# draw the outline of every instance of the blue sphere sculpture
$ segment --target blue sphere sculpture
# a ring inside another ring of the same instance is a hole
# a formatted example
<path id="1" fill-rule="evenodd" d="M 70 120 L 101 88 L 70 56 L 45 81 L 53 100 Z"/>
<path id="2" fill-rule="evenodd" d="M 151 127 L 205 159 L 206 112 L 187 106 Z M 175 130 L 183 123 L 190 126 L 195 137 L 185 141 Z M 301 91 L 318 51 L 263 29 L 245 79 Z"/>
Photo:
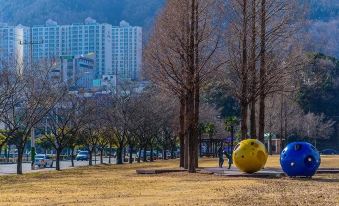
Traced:
<path id="1" fill-rule="evenodd" d="M 312 144 L 305 142 L 294 142 L 287 145 L 281 153 L 280 158 L 280 163 L 283 170 L 288 176 L 292 177 L 301 176 L 308 177 L 312 177 L 316 172 L 319 167 L 321 162 L 320 155 L 316 148 Z"/>

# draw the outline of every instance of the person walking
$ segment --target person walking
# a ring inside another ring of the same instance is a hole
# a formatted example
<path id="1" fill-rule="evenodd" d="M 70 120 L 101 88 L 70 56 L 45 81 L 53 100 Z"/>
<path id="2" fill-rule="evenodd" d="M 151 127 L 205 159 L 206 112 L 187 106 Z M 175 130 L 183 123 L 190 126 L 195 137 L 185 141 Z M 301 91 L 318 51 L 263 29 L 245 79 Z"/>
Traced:
<path id="1" fill-rule="evenodd" d="M 233 162 L 232 158 L 232 154 L 230 154 L 226 152 L 225 153 L 225 154 L 228 160 L 228 169 L 230 169 Z"/>
<path id="2" fill-rule="evenodd" d="M 221 146 L 218 150 L 219 164 L 219 168 L 222 168 L 223 167 L 224 159 L 223 155 L 224 155 L 223 147 Z"/>

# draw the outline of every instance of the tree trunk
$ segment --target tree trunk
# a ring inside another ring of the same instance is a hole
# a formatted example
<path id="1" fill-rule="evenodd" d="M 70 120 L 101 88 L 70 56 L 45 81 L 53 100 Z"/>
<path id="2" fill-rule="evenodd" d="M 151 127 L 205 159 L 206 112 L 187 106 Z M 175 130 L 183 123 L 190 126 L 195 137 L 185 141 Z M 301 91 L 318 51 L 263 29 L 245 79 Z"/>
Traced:
<path id="1" fill-rule="evenodd" d="M 94 151 L 94 162 L 96 166 L 97 163 L 97 151 L 95 147 L 93 151 Z"/>
<path id="2" fill-rule="evenodd" d="M 284 102 L 283 97 L 283 93 L 281 94 L 281 98 L 280 113 L 280 138 L 279 136 L 280 142 L 280 150 L 282 149 L 282 145 L 283 133 L 284 132 L 283 129 L 283 121 L 284 123 L 283 114 L 283 109 L 284 105 L 283 100 Z"/>
<path id="3" fill-rule="evenodd" d="M 92 155 L 93 151 L 91 150 L 89 150 L 89 166 L 92 166 L 93 164 L 92 159 L 92 157 L 93 153 Z"/>
<path id="4" fill-rule="evenodd" d="M 287 142 L 287 120 L 288 122 L 287 113 L 285 109 L 284 112 L 285 110 L 284 114 L 285 118 L 284 119 L 284 136 L 281 141 L 280 144 L 280 146 L 281 152 L 285 146 L 285 142 Z"/>
<path id="5" fill-rule="evenodd" d="M 246 100 L 241 100 L 241 107 L 240 105 L 241 113 L 241 139 L 243 140 L 248 138 L 247 132 L 248 132 L 247 122 L 248 112 L 248 103 L 247 105 Z"/>
<path id="6" fill-rule="evenodd" d="M 195 97 L 194 98 L 194 142 L 195 164 L 195 167 L 198 168 L 198 157 L 199 159 L 198 150 L 199 145 L 198 143 L 199 129 L 198 125 L 199 125 L 200 95 L 200 80 L 199 53 L 199 24 L 199 17 L 198 13 L 199 9 L 199 2 L 195 3 L 194 14 L 195 22 L 194 27 L 194 59 L 195 65 L 194 63 L 195 68 L 194 93 Z"/>
<path id="7" fill-rule="evenodd" d="M 196 166 L 195 158 L 196 154 L 195 153 L 195 129 L 194 120 L 195 122 L 194 113 L 194 88 L 192 83 L 191 80 L 188 80 L 190 86 L 187 92 L 186 110 L 186 114 L 187 124 L 186 122 L 187 127 L 188 153 L 188 170 L 191 174 L 195 172 L 195 164 Z"/>
<path id="8" fill-rule="evenodd" d="M 134 147 L 130 146 L 129 157 L 129 163 L 132 164 L 133 162 L 133 148 Z"/>
<path id="9" fill-rule="evenodd" d="M 57 148 L 56 151 L 56 170 L 58 171 L 62 170 L 60 168 L 60 158 L 62 150 L 63 149 Z"/>
<path id="10" fill-rule="evenodd" d="M 264 120 L 265 122 L 265 96 L 261 96 L 260 98 L 259 109 L 259 137 L 259 141 L 264 142 L 264 136 L 265 124 Z"/>
<path id="11" fill-rule="evenodd" d="M 179 117 L 180 125 L 179 137 L 180 145 L 180 167 L 184 168 L 185 166 L 185 99 L 183 94 L 180 98 L 180 113 Z"/>
<path id="12" fill-rule="evenodd" d="M 100 151 L 100 164 L 101 164 L 105 163 L 103 161 L 103 154 L 104 148 L 101 148 Z"/>
<path id="13" fill-rule="evenodd" d="M 257 37 L 256 30 L 256 0 L 252 0 L 252 20 L 251 25 L 252 29 L 251 38 L 251 61 L 250 65 L 251 77 L 252 82 L 251 83 L 251 90 L 250 88 L 251 93 L 250 106 L 250 137 L 254 139 L 258 138 L 257 137 L 256 130 L 256 80 L 257 82 L 256 75 L 256 35 Z"/>
<path id="14" fill-rule="evenodd" d="M 143 162 L 147 162 L 147 154 L 146 149 L 148 148 L 144 147 L 143 154 Z"/>
<path id="15" fill-rule="evenodd" d="M 194 156 L 195 164 L 196 169 L 198 166 L 198 156 L 199 158 L 198 151 L 199 151 L 198 148 L 199 147 L 198 140 L 199 133 L 198 129 L 199 119 L 199 112 L 200 98 L 200 94 L 199 77 L 197 77 L 195 78 L 194 91 L 194 127 L 193 144 L 194 144 L 192 149 L 194 150 L 195 158 Z M 196 76 L 199 76 L 196 71 Z"/>
<path id="16" fill-rule="evenodd" d="M 248 102 L 247 98 L 248 94 L 248 71 L 247 46 L 247 23 L 248 25 L 247 16 L 247 0 L 243 0 L 243 27 L 242 48 L 242 60 L 241 73 L 242 77 L 241 92 L 240 102 L 241 116 L 241 137 L 242 139 L 246 139 L 248 130 L 247 124 L 248 108 Z"/>
<path id="17" fill-rule="evenodd" d="M 163 155 L 162 153 L 163 157 L 163 160 L 166 160 L 167 158 L 166 147 L 163 147 L 163 152 L 162 150 Z"/>
<path id="18" fill-rule="evenodd" d="M 125 162 L 126 152 L 127 154 L 126 148 L 125 146 L 123 149 L 123 162 Z"/>
<path id="19" fill-rule="evenodd" d="M 110 143 L 109 148 L 109 164 L 111 164 L 111 160 L 112 150 L 112 146 Z"/>
<path id="20" fill-rule="evenodd" d="M 185 124 L 184 141 L 184 168 L 187 169 L 188 169 L 189 165 L 189 141 L 187 128 L 188 126 L 187 107 L 188 108 L 187 102 L 188 102 L 187 94 L 186 92 L 185 99 L 185 116 L 184 120 L 185 120 L 184 126 Z"/>
<path id="21" fill-rule="evenodd" d="M 259 140 L 264 143 L 265 122 L 265 90 L 266 70 L 266 0 L 261 0 L 261 21 L 260 46 L 260 89 L 259 110 Z"/>
<path id="22" fill-rule="evenodd" d="M 195 102 L 195 75 L 197 70 L 196 63 L 196 56 L 195 50 L 196 46 L 195 43 L 196 43 L 195 39 L 197 30 L 196 29 L 196 14 L 197 16 L 196 5 L 197 4 L 196 0 L 192 0 L 190 7 L 191 11 L 189 15 L 189 20 L 187 25 L 188 31 L 187 39 L 188 43 L 187 59 L 188 59 L 187 63 L 186 74 L 186 103 L 185 124 L 186 130 L 185 134 L 186 138 L 185 146 L 187 151 L 187 157 L 185 156 L 188 165 L 185 165 L 190 173 L 194 173 L 196 171 L 195 168 L 196 163 L 195 161 L 196 153 L 195 145 L 196 147 L 195 140 L 195 108 L 194 110 Z"/>
<path id="23" fill-rule="evenodd" d="M 123 164 L 123 147 L 119 146 L 121 147 L 118 147 L 116 157 L 116 164 Z"/>
<path id="24" fill-rule="evenodd" d="M 190 89 L 187 90 L 186 101 L 186 115 L 185 120 L 186 120 L 185 124 L 187 128 L 186 129 L 185 155 L 185 165 L 187 161 L 187 166 L 186 164 L 184 169 L 188 169 L 188 171 L 192 173 L 195 172 L 195 168 L 194 139 L 194 96 L 193 87 L 192 83 Z"/>
<path id="25" fill-rule="evenodd" d="M 314 147 L 317 148 L 317 139 L 315 137 L 314 142 Z"/>
<path id="26" fill-rule="evenodd" d="M 74 147 L 71 147 L 71 167 L 74 167 Z"/>
<path id="27" fill-rule="evenodd" d="M 202 154 L 202 135 L 200 131 L 199 136 L 199 155 L 201 159 L 203 155 Z"/>
<path id="28" fill-rule="evenodd" d="M 138 157 L 137 162 L 140 163 L 141 161 L 141 148 L 140 148 L 138 153 Z"/>
<path id="29" fill-rule="evenodd" d="M 151 145 L 150 156 L 150 162 L 153 162 L 154 161 L 153 152 L 153 147 Z"/>
<path id="30" fill-rule="evenodd" d="M 22 164 L 23 156 L 24 146 L 20 146 L 18 147 L 18 151 L 17 166 L 17 174 L 21 175 L 22 174 L 23 174 L 22 168 Z"/>
<path id="31" fill-rule="evenodd" d="M 273 155 L 273 154 L 272 145 L 273 147 L 272 140 L 272 135 L 270 132 L 269 137 L 269 154 L 272 155 Z"/>
<path id="32" fill-rule="evenodd" d="M 6 162 L 9 163 L 10 149 L 10 145 L 8 145 L 8 149 L 6 149 Z"/>

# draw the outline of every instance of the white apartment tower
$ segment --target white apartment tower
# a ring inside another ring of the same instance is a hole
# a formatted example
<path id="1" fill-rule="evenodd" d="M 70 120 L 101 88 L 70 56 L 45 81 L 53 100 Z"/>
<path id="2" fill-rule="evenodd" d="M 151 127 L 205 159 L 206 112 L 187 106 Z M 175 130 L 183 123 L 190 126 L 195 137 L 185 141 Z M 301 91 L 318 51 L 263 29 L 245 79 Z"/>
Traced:
<path id="1" fill-rule="evenodd" d="M 74 56 L 85 55 L 91 53 L 95 53 L 96 72 L 96 77 L 100 79 L 103 75 L 107 75 L 119 80 L 140 80 L 140 75 L 142 63 L 142 28 L 131 26 L 125 21 L 121 21 L 119 26 L 113 26 L 109 24 L 100 24 L 90 17 L 80 24 L 64 25 L 58 25 L 54 20 L 48 20 L 45 25 L 37 25 L 32 27 L 0 25 L 0 58 L 8 60 L 15 57 L 21 61 L 29 58 L 31 38 L 32 36 L 32 54 L 33 60 L 43 60 L 56 61 L 62 56 Z"/>
<path id="2" fill-rule="evenodd" d="M 113 71 L 117 73 L 117 78 L 123 80 L 140 80 L 140 75 L 142 63 L 142 27 L 137 27 L 131 26 L 125 21 L 121 21 L 119 27 L 112 26 L 112 65 Z"/>
<path id="3" fill-rule="evenodd" d="M 15 26 L 9 26 L 6 24 L 0 24 L 0 58 L 1 64 L 10 62 L 19 66 L 24 64 L 24 60 L 28 57 L 28 49 L 26 45 L 23 44 L 29 39 L 27 39 L 29 35 L 29 27 L 25 27 L 21 25 Z"/>
<path id="4" fill-rule="evenodd" d="M 32 30 L 33 34 L 33 42 L 43 42 L 42 44 L 38 44 L 33 47 L 33 59 L 57 59 L 61 56 L 66 55 L 84 55 L 90 53 L 96 53 L 96 61 L 97 77 L 112 72 L 112 26 L 109 24 L 99 24 L 93 19 L 87 18 L 84 24 L 60 25 L 49 19 L 44 26 L 33 26 Z"/>

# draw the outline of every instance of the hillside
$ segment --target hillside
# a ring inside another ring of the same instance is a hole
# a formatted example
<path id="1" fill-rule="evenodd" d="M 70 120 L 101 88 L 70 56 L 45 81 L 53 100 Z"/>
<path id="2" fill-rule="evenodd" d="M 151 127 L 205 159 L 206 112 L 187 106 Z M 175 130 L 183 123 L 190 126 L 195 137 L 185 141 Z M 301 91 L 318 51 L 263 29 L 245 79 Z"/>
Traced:
<path id="1" fill-rule="evenodd" d="M 46 20 L 50 18 L 57 21 L 60 24 L 68 24 L 78 22 L 82 22 L 87 17 L 91 17 L 95 19 L 99 22 L 107 22 L 116 25 L 123 19 L 128 21 L 134 25 L 144 26 L 148 27 L 151 23 L 158 10 L 162 7 L 164 0 L 0 0 L 0 21 L 12 24 L 34 25 L 39 24 L 44 24 Z"/>
<path id="2" fill-rule="evenodd" d="M 339 0 L 303 0 L 308 2 L 310 22 L 308 33 L 310 38 L 310 46 L 309 44 L 310 49 L 316 52 L 321 52 L 326 54 L 332 56 L 339 58 Z"/>
<path id="3" fill-rule="evenodd" d="M 82 23 L 86 17 L 91 17 L 100 22 L 105 22 L 116 26 L 123 19 L 129 21 L 132 25 L 143 26 L 146 34 L 152 24 L 156 15 L 164 4 L 165 0 L 0 0 L 0 22 L 5 22 L 14 25 L 20 24 L 27 25 L 38 25 L 44 24 L 47 19 L 52 19 L 61 24 Z M 301 6 L 305 5 L 308 10 L 308 15 L 310 22 L 309 26 L 310 44 L 309 49 L 316 52 L 321 52 L 333 56 L 339 57 L 339 0 L 298 0 Z"/>
<path id="4" fill-rule="evenodd" d="M 335 19 L 337 19 L 339 16 L 339 1 L 337 0 L 302 0 L 308 5 L 310 12 L 310 18 L 314 20 L 329 21 Z"/>
<path id="5" fill-rule="evenodd" d="M 45 20 L 50 18 L 62 23 L 82 22 L 86 17 L 90 16 L 101 22 L 107 22 L 112 24 L 116 24 L 122 19 L 129 21 L 133 24 L 142 26 L 147 25 L 153 20 L 154 16 L 163 5 L 166 0 L 0 0 L 0 21 L 16 24 L 24 24 L 28 25 L 39 24 L 43 24 Z M 310 18 L 314 20 L 328 21 L 337 18 L 339 15 L 339 0 L 299 0 L 301 4 L 305 4 L 309 8 Z"/>

